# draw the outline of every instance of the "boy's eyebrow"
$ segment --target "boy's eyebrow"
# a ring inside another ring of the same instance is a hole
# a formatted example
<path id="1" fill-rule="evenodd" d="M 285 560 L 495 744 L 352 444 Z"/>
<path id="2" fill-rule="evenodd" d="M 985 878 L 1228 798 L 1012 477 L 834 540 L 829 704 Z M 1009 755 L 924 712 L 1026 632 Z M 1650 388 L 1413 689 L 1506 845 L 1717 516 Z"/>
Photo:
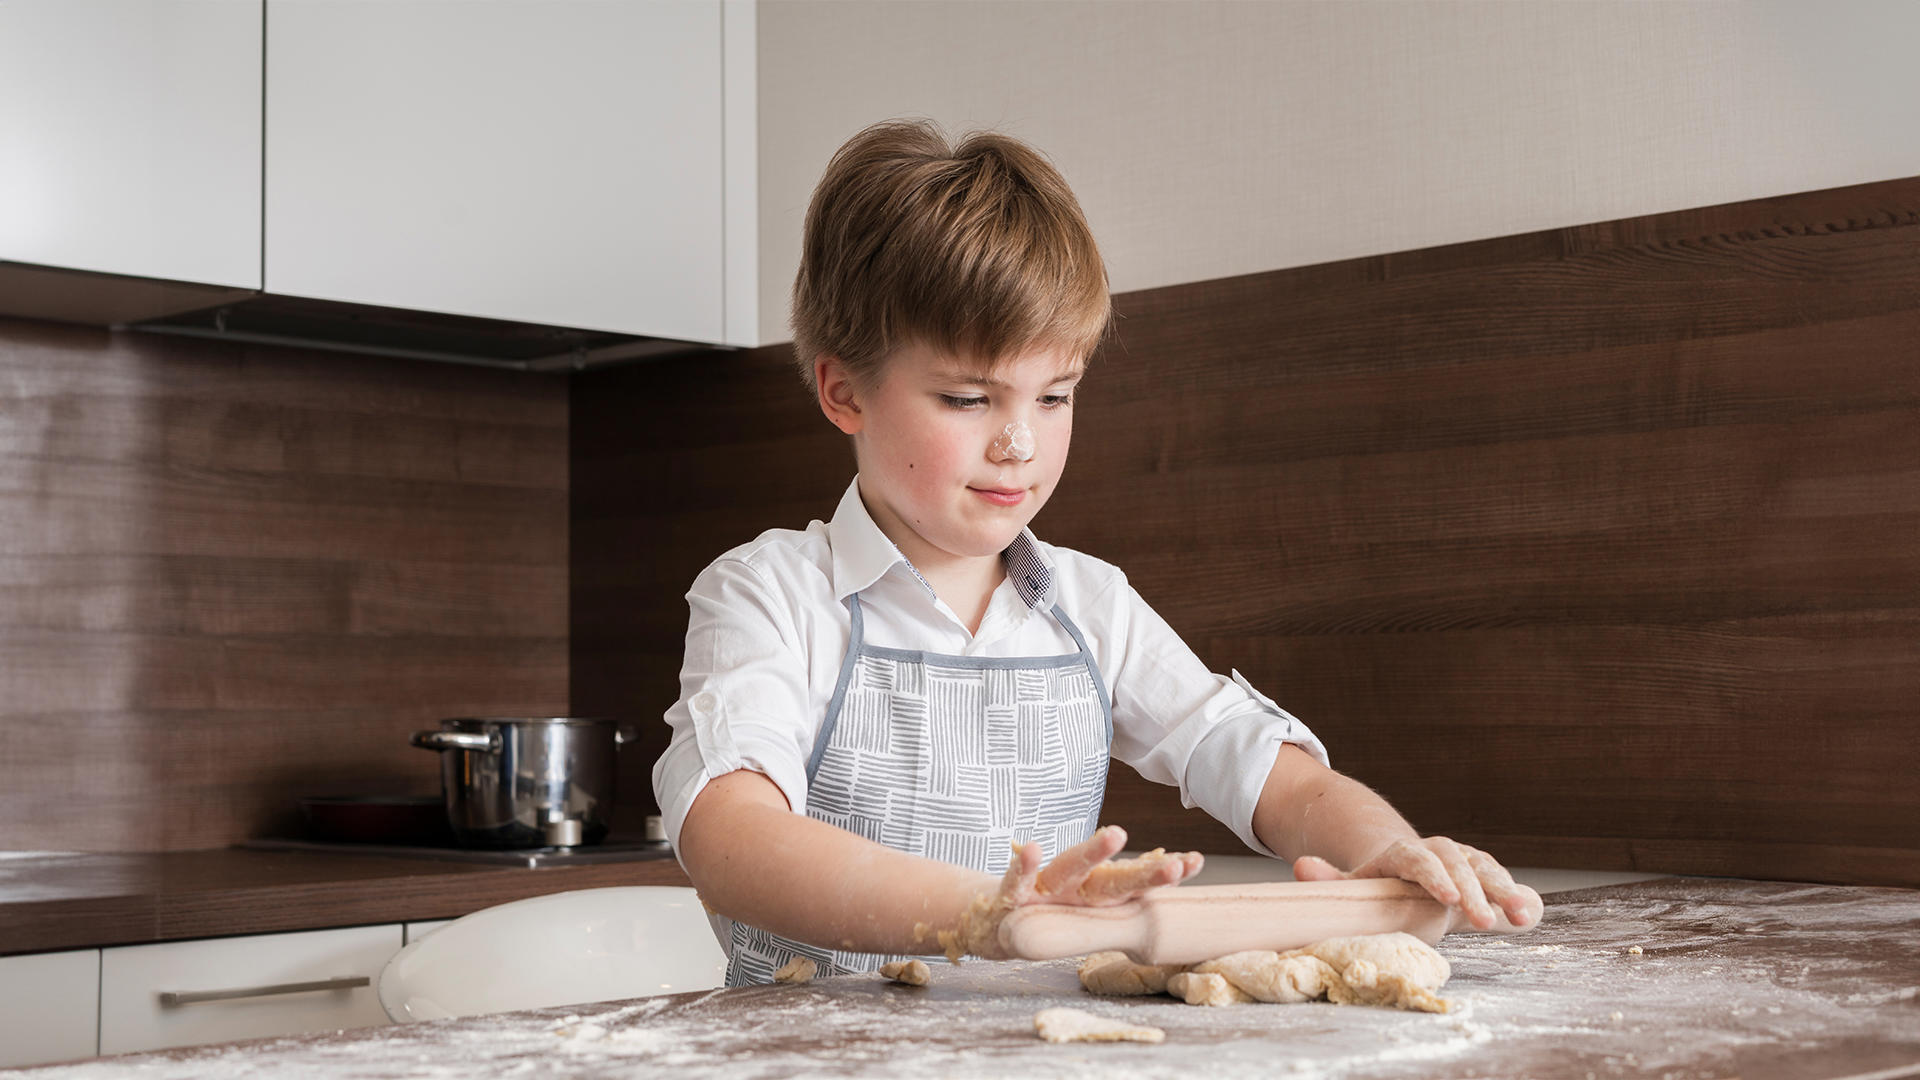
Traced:
<path id="1" fill-rule="evenodd" d="M 1004 381 L 988 375 L 963 371 L 954 369 L 933 372 L 934 378 L 939 381 L 984 386 L 997 389 L 1012 389 L 1011 385 Z M 1076 366 L 1061 371 L 1048 381 L 1048 385 L 1061 382 L 1076 380 L 1084 376 L 1085 367 Z"/>

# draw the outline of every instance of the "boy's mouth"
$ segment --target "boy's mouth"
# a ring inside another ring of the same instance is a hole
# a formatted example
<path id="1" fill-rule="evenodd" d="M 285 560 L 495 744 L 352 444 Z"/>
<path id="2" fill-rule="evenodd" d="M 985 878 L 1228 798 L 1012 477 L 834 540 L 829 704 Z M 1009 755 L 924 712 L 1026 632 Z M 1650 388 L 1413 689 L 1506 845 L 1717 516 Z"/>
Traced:
<path id="1" fill-rule="evenodd" d="M 1024 489 L 1016 488 L 987 488 L 972 487 L 968 489 L 992 504 L 1002 506 L 1010 506 L 1015 505 L 1022 501 L 1026 493 Z"/>

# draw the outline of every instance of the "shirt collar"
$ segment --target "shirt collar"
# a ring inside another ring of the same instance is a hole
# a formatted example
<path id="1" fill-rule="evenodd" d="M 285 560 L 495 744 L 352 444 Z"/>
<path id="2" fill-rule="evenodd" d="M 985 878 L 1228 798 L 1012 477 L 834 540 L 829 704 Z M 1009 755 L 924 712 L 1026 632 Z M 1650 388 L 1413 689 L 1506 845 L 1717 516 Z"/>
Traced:
<path id="1" fill-rule="evenodd" d="M 860 497 L 857 478 L 848 486 L 828 526 L 831 550 L 834 594 L 837 602 L 872 585 L 898 563 L 920 578 L 904 555 L 875 523 Z M 1054 576 L 1052 563 L 1030 528 L 1024 528 L 1003 553 L 1003 563 L 1019 597 L 1029 608 L 1040 609 L 1051 607 L 1054 601 Z"/>

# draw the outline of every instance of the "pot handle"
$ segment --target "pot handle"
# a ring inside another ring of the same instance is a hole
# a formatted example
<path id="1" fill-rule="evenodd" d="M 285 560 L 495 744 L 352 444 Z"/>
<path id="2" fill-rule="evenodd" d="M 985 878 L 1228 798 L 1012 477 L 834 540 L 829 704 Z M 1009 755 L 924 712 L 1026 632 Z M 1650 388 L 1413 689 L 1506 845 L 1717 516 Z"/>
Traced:
<path id="1" fill-rule="evenodd" d="M 463 750 L 487 753 L 499 753 L 501 742 L 499 732 L 477 733 L 467 733 L 443 731 L 420 731 L 413 734 L 410 740 L 412 746 L 436 751 L 451 750 Z"/>
<path id="2" fill-rule="evenodd" d="M 615 745 L 617 749 L 638 741 L 640 737 L 638 729 L 630 726 L 622 726 L 615 729 Z"/>

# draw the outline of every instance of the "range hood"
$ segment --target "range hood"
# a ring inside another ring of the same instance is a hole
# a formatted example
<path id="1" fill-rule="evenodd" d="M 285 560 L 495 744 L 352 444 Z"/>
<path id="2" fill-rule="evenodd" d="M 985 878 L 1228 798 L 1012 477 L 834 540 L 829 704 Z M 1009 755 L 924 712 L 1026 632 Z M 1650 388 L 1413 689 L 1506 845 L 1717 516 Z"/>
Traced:
<path id="1" fill-rule="evenodd" d="M 649 359 L 735 350 L 728 346 L 286 296 L 250 290 L 190 284 L 0 262 L 0 315 L 102 325 L 113 329 L 534 371 L 581 370 Z"/>

